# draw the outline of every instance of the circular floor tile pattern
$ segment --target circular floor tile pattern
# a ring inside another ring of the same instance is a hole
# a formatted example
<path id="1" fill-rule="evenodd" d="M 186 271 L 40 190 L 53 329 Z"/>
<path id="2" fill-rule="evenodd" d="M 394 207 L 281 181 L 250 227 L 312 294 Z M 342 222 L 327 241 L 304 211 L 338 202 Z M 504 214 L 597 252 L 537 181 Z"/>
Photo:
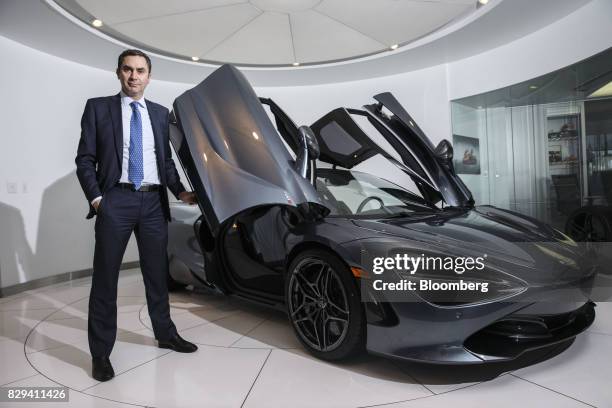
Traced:
<path id="1" fill-rule="evenodd" d="M 599 357 L 612 348 L 612 335 L 605 334 L 607 327 L 601 326 L 602 333 L 585 333 L 567 350 L 545 361 L 528 367 L 513 365 L 493 367 L 442 367 L 405 363 L 364 355 L 348 362 L 331 364 L 312 357 L 300 346 L 284 313 L 259 307 L 236 299 L 216 295 L 185 292 L 171 294 L 171 314 L 181 336 L 200 345 L 194 354 L 182 354 L 158 348 L 152 333 L 141 281 L 132 279 L 120 286 L 117 340 L 111 358 L 117 376 L 112 381 L 100 383 L 92 378 L 87 335 L 87 296 L 82 296 L 82 287 L 74 287 L 75 295 L 67 296 L 68 303 L 52 298 L 15 300 L 20 307 L 61 304 L 44 317 L 36 315 L 33 321 L 24 321 L 29 331 L 25 341 L 18 323 L 3 323 L 18 335 L 17 342 L 23 342 L 23 353 L 32 370 L 22 369 L 21 374 L 39 373 L 54 383 L 70 387 L 81 398 L 99 399 L 143 406 L 180 406 L 275 407 L 300 406 L 340 407 L 387 406 L 395 408 L 418 406 L 436 407 L 451 404 L 501 407 L 527 405 L 536 398 L 539 405 L 580 406 L 583 401 L 595 406 L 603 406 L 612 399 L 604 386 L 612 377 L 612 373 Z M 13 340 L 0 343 L 0 352 L 9 353 L 16 348 Z M 604 307 L 598 319 L 612 318 L 612 308 Z M 57 293 L 66 296 L 64 288 Z M 501 375 L 512 370 L 512 375 Z"/>

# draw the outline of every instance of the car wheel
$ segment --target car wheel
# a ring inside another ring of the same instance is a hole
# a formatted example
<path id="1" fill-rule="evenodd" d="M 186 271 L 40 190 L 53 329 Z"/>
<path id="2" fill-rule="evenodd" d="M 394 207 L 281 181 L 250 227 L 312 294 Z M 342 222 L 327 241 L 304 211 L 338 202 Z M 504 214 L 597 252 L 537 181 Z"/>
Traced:
<path id="1" fill-rule="evenodd" d="M 357 283 L 346 266 L 337 256 L 330 252 L 316 249 L 303 252 L 294 259 L 289 268 L 285 283 L 285 291 L 288 315 L 298 339 L 309 352 L 319 358 L 327 360 L 338 360 L 347 358 L 363 350 L 365 339 L 365 321 Z"/>

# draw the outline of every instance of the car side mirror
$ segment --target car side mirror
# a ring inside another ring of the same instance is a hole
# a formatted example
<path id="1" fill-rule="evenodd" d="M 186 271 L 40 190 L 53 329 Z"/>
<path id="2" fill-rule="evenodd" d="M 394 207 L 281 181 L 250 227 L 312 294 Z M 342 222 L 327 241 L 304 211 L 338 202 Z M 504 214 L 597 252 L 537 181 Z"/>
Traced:
<path id="1" fill-rule="evenodd" d="M 452 162 L 453 156 L 453 148 L 451 144 L 448 140 L 444 139 L 438 145 L 435 149 L 435 154 L 437 158 L 446 164 Z"/>
<path id="2" fill-rule="evenodd" d="M 307 177 L 308 161 L 310 160 L 314 161 L 320 156 L 320 150 L 318 142 L 314 133 L 309 126 L 300 126 L 298 130 L 300 146 L 296 159 L 296 171 L 305 178 Z"/>

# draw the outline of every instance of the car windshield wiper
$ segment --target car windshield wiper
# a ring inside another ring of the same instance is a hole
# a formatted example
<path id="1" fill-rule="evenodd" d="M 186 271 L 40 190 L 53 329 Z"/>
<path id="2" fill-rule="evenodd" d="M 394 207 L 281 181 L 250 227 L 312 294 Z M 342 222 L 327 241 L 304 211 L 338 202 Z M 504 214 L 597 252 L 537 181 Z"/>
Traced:
<path id="1" fill-rule="evenodd" d="M 401 212 L 390 214 L 384 217 L 386 219 L 401 218 L 406 217 L 410 217 L 414 215 L 415 213 L 416 212 L 405 211 L 401 211 Z"/>
<path id="2" fill-rule="evenodd" d="M 383 218 L 388 219 L 407 217 L 417 216 L 425 214 L 427 215 L 440 212 L 440 210 L 436 207 L 432 207 L 420 206 L 419 210 L 411 211 L 402 211 L 395 213 L 389 214 Z"/>

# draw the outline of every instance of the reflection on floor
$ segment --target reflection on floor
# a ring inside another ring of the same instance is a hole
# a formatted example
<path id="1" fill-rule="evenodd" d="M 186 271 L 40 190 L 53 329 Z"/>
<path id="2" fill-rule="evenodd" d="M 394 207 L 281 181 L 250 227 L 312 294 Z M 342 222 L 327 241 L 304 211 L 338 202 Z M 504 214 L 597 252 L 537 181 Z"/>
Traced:
<path id="1" fill-rule="evenodd" d="M 195 354 L 184 355 L 156 347 L 146 309 L 142 279 L 138 270 L 122 271 L 119 285 L 118 336 L 111 358 L 117 376 L 111 382 L 99 383 L 91 377 L 87 337 L 87 307 L 90 282 L 88 278 L 43 288 L 0 299 L 0 386 L 66 386 L 70 388 L 70 401 L 64 405 L 56 402 L 53 406 L 87 407 L 151 406 L 160 407 L 390 407 L 480 407 L 553 406 L 557 407 L 612 406 L 612 366 L 609 362 L 612 348 L 612 303 L 600 303 L 597 309 L 598 318 L 588 332 L 578 337 L 573 344 L 566 344 L 544 353 L 531 354 L 511 364 L 464 367 L 400 363 L 368 355 L 340 364 L 331 364 L 315 359 L 303 351 L 283 314 L 219 295 L 186 291 L 171 295 L 172 317 L 182 336 L 201 345 Z M 31 403 L 31 407 L 40 407 L 41 403 Z"/>

